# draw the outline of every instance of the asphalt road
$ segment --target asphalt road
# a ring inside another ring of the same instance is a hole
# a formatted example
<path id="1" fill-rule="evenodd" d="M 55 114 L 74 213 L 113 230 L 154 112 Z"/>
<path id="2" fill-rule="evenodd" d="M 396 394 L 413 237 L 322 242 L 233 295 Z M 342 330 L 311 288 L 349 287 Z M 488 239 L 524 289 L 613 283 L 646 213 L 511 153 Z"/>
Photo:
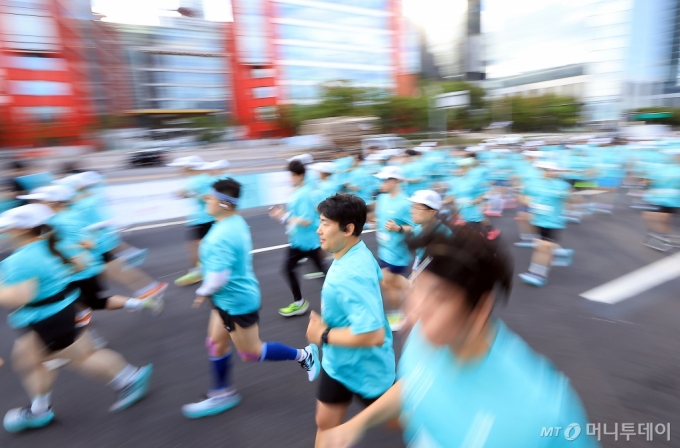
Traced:
<path id="1" fill-rule="evenodd" d="M 181 405 L 198 399 L 208 386 L 209 374 L 204 345 L 208 308 L 191 309 L 194 287 L 180 289 L 173 285 L 168 289 L 166 312 L 156 320 L 147 314 L 130 314 L 121 311 L 95 314 L 96 327 L 132 364 L 155 363 L 155 372 L 149 397 L 119 415 L 107 412 L 115 396 L 107 387 L 62 369 L 53 394 L 53 407 L 58 419 L 50 427 L 17 435 L 0 432 L 0 447 L 169 447 L 313 447 L 315 386 L 307 381 L 305 373 L 294 363 L 270 363 L 248 364 L 236 361 L 235 382 L 244 398 L 240 406 L 220 416 L 194 421 L 186 419 L 180 413 Z M 680 308 L 678 291 L 680 282 L 676 279 L 616 305 L 595 304 L 578 296 L 582 293 L 666 256 L 641 245 L 643 230 L 638 212 L 620 206 L 614 216 L 592 216 L 562 232 L 563 246 L 575 249 L 575 263 L 569 268 L 553 268 L 549 285 L 539 290 L 517 281 L 507 306 L 498 309 L 498 314 L 536 350 L 546 355 L 570 377 L 587 408 L 590 422 L 613 423 L 671 423 L 673 438 L 677 441 L 680 410 L 680 347 L 676 342 Z M 262 290 L 261 335 L 264 340 L 276 340 L 299 347 L 305 345 L 306 317 L 284 319 L 276 313 L 277 308 L 290 302 L 290 294 L 279 270 L 284 251 L 279 249 L 254 254 L 254 265 Z M 183 228 L 176 226 L 126 233 L 126 241 L 152 249 L 145 268 L 154 276 L 172 282 L 186 267 Z M 260 209 L 245 212 L 253 234 L 255 249 L 285 244 L 284 228 L 269 220 Z M 6 364 L 0 371 L 0 412 L 29 403 L 17 378 Z M 615 441 L 613 435 L 602 436 L 603 447 L 677 447 L 658 435 L 652 443 L 639 435 Z M 402 447 L 400 436 L 379 428 L 370 432 L 360 447 Z M 303 281 L 303 293 L 318 311 L 321 280 Z M 0 325 L 0 357 L 8 358 L 14 335 L 5 325 Z M 518 236 L 510 213 L 495 221 L 508 240 L 514 241 Z M 513 248 L 518 273 L 526 269 L 530 256 L 529 249 Z M 370 248 L 375 249 L 374 234 L 364 236 Z"/>

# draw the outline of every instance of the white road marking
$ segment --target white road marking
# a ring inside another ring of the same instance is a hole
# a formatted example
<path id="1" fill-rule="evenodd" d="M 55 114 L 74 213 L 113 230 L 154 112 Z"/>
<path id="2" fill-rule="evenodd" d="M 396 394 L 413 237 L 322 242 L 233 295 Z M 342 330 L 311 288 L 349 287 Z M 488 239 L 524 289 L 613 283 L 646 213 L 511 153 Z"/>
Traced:
<path id="1" fill-rule="evenodd" d="M 139 226 L 123 230 L 120 232 L 131 232 L 135 231 L 166 227 L 177 225 L 185 224 L 187 222 L 184 220 L 180 221 L 176 221 L 154 224 Z M 261 248 L 252 250 L 250 254 L 254 254 L 282 249 L 290 246 L 290 244 L 282 244 L 284 245 L 279 245 Z M 374 228 L 369 230 L 365 230 L 361 233 L 371 233 L 376 231 Z"/>
<path id="2" fill-rule="evenodd" d="M 581 297 L 593 301 L 610 304 L 615 304 L 644 292 L 652 288 L 672 280 L 680 276 L 680 253 L 679 253 L 653 263 L 586 292 L 582 293 Z"/>

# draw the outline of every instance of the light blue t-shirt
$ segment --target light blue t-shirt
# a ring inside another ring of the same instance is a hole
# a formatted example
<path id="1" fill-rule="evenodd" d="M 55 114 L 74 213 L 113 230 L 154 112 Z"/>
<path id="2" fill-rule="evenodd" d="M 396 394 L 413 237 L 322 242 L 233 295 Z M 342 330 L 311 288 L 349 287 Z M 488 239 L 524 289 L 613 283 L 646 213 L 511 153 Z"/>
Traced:
<path id="1" fill-rule="evenodd" d="M 287 231 L 288 237 L 291 247 L 306 251 L 311 251 L 320 247 L 319 237 L 316 232 L 320 223 L 320 217 L 316 209 L 318 204 L 315 201 L 312 185 L 304 184 L 292 192 L 286 207 L 293 217 L 297 217 L 310 222 L 307 227 L 296 224 L 292 225 L 287 225 Z"/>
<path id="2" fill-rule="evenodd" d="M 421 159 L 406 163 L 402 168 L 403 173 L 405 178 L 416 182 L 411 183 L 403 182 L 405 195 L 410 197 L 415 191 L 426 189 L 428 186 L 430 177 L 429 168 L 426 164 L 426 162 Z"/>
<path id="3" fill-rule="evenodd" d="M 233 215 L 214 224 L 199 245 L 199 258 L 204 279 L 209 272 L 218 273 L 229 270 L 229 281 L 211 296 L 214 305 L 232 315 L 241 315 L 254 312 L 260 309 L 261 300 L 259 284 L 252 267 L 252 241 L 249 227 L 245 220 L 239 215 Z"/>
<path id="4" fill-rule="evenodd" d="M 358 166 L 351 171 L 348 176 L 347 183 L 352 187 L 357 187 L 359 190 L 350 190 L 349 192 L 359 197 L 368 205 L 373 202 L 373 196 L 379 187 L 378 183 L 371 168 L 366 166 Z"/>
<path id="5" fill-rule="evenodd" d="M 471 446 L 489 448 L 521 447 L 526 448 L 589 448 L 600 446 L 592 437 L 586 435 L 587 416 L 578 396 L 565 376 L 556 370 L 549 361 L 532 351 L 522 339 L 498 320 L 496 336 L 487 355 L 481 359 L 461 362 L 449 348 L 433 346 L 423 336 L 419 324 L 411 331 L 399 362 L 399 377 L 402 382 L 401 407 L 401 420 L 406 444 L 410 447 L 442 448 Z M 554 437 L 541 437 L 543 428 L 561 427 L 563 431 L 572 423 L 580 425 L 581 435 L 571 442 L 562 433 Z"/>
<path id="6" fill-rule="evenodd" d="M 525 193 L 529 198 L 529 211 L 532 215 L 531 224 L 537 227 L 552 229 L 562 229 L 566 227 L 565 219 L 563 216 L 563 207 L 567 197 L 570 193 L 571 187 L 568 183 L 560 179 L 554 178 L 542 178 L 535 179 L 525 185 Z"/>
<path id="7" fill-rule="evenodd" d="M 100 253 L 95 250 L 88 250 L 81 246 L 84 241 L 89 240 L 95 242 L 94 238 L 90 238 L 83 229 L 88 225 L 83 218 L 81 212 L 73 207 L 70 207 L 54 215 L 48 222 L 55 230 L 59 240 L 57 247 L 67 258 L 78 257 L 85 264 L 85 268 L 82 270 L 73 274 L 72 279 L 74 281 L 86 279 L 93 277 L 103 272 L 105 269 L 104 261 Z"/>
<path id="8" fill-rule="evenodd" d="M 312 193 L 312 197 L 316 208 L 320 203 L 329 197 L 334 195 L 340 192 L 341 187 L 334 178 L 335 177 L 331 176 L 325 180 L 319 180 L 313 188 Z"/>
<path id="9" fill-rule="evenodd" d="M 339 259 L 334 260 L 326 276 L 322 290 L 321 314 L 324 321 L 332 328 L 350 328 L 353 334 L 364 334 L 384 328 L 386 337 L 381 347 L 344 347 L 332 345 L 323 345 L 322 367 L 329 376 L 342 384 L 350 390 L 366 398 L 374 398 L 379 396 L 392 386 L 395 380 L 395 358 L 392 334 L 384 313 L 380 285 L 382 275 L 377 262 L 363 241 L 360 241 Z"/>
<path id="10" fill-rule="evenodd" d="M 376 237 L 378 244 L 378 258 L 384 262 L 396 266 L 407 266 L 412 262 L 412 257 L 405 242 L 406 233 L 392 232 L 386 230 L 385 225 L 389 220 L 393 220 L 397 225 L 407 226 L 413 226 L 411 215 L 411 207 L 412 203 L 401 193 L 394 197 L 389 194 L 378 194 L 376 208 L 377 226 Z"/>
<path id="11" fill-rule="evenodd" d="M 453 179 L 449 183 L 449 188 L 446 196 L 454 196 L 456 206 L 461 217 L 467 222 L 480 222 L 484 220 L 483 209 L 483 203 L 474 204 L 473 202 L 482 197 L 488 191 L 488 184 L 481 176 L 481 172 L 476 172 L 471 170 L 464 175 Z"/>
<path id="12" fill-rule="evenodd" d="M 72 279 L 72 269 L 49 251 L 47 240 L 39 240 L 15 250 L 12 254 L 0 263 L 0 274 L 3 284 L 10 286 L 32 279 L 37 279 L 37 294 L 30 302 L 37 302 L 53 296 L 65 290 Z M 23 328 L 34 323 L 39 322 L 59 312 L 75 301 L 79 295 L 79 291 L 74 291 L 66 296 L 62 301 L 33 308 L 24 306 L 9 314 L 7 321 L 11 328 Z"/>
<path id="13" fill-rule="evenodd" d="M 76 201 L 72 206 L 73 209 L 79 211 L 85 225 L 88 226 L 113 218 L 113 214 L 106 206 L 105 198 L 98 194 L 94 194 L 82 198 Z M 123 242 L 118 232 L 113 226 L 90 232 L 97 245 L 92 251 L 97 254 L 103 254 L 112 250 L 119 246 Z"/>
<path id="14" fill-rule="evenodd" d="M 187 225 L 197 225 L 209 223 L 214 221 L 214 217 L 207 212 L 207 204 L 202 198 L 210 192 L 210 189 L 215 180 L 212 176 L 205 173 L 190 177 L 186 180 L 185 191 L 191 195 L 195 203 L 193 211 L 189 215 L 187 221 Z"/>
<path id="15" fill-rule="evenodd" d="M 672 164 L 668 165 L 657 165 L 655 169 L 649 174 L 651 182 L 648 190 L 642 199 L 653 205 L 669 207 L 675 208 L 680 206 L 680 166 Z"/>

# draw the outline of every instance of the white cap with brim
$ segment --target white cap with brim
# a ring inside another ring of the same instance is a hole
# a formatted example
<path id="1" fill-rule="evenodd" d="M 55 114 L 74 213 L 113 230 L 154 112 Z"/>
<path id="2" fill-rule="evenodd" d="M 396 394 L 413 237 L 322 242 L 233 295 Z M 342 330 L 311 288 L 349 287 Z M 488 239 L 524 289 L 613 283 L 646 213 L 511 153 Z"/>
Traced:
<path id="1" fill-rule="evenodd" d="M 173 167 L 194 168 L 206 162 L 199 156 L 193 155 L 195 156 L 187 156 L 174 159 L 170 164 L 166 166 Z"/>
<path id="2" fill-rule="evenodd" d="M 226 160 L 220 160 L 212 162 L 207 162 L 197 166 L 195 169 L 203 171 L 211 171 L 224 170 L 230 167 L 230 163 Z"/>
<path id="3" fill-rule="evenodd" d="M 383 161 L 388 159 L 390 155 L 375 153 L 373 154 L 369 154 L 366 158 L 365 160 L 374 162 L 379 161 Z"/>
<path id="4" fill-rule="evenodd" d="M 468 147 L 464 150 L 467 152 L 479 152 L 484 150 L 486 148 L 482 146 L 470 146 L 472 147 Z"/>
<path id="5" fill-rule="evenodd" d="M 521 154 L 527 157 L 541 157 L 544 153 L 541 151 L 534 151 L 526 150 L 521 153 Z"/>
<path id="6" fill-rule="evenodd" d="M 18 199 L 30 201 L 57 202 L 68 202 L 76 196 L 76 192 L 74 188 L 68 185 L 51 185 L 49 186 L 40 187 L 32 190 L 30 194 L 17 196 Z"/>
<path id="7" fill-rule="evenodd" d="M 558 166 L 555 162 L 545 161 L 540 161 L 542 162 L 537 162 L 533 165 L 537 168 L 546 170 L 557 171 L 564 170 L 562 167 Z"/>
<path id="8" fill-rule="evenodd" d="M 400 167 L 394 166 L 386 166 L 381 169 L 375 176 L 379 179 L 384 180 L 392 179 L 403 180 L 404 176 L 402 171 Z"/>
<path id="9" fill-rule="evenodd" d="M 331 174 L 335 172 L 335 168 L 333 164 L 334 163 L 326 162 L 321 162 L 319 163 L 315 163 L 309 166 L 309 168 L 317 172 Z"/>
<path id="10" fill-rule="evenodd" d="M 304 154 L 297 155 L 291 158 L 287 159 L 288 162 L 296 161 L 300 161 L 303 165 L 307 165 L 311 164 L 315 161 L 314 160 L 311 154 L 306 153 Z"/>
<path id="11" fill-rule="evenodd" d="M 42 204 L 29 204 L 23 206 L 17 207 L 0 214 L 0 229 L 6 230 L 13 229 L 31 229 L 46 224 L 55 214 L 50 207 Z"/>
<path id="12" fill-rule="evenodd" d="M 417 190 L 409 199 L 409 201 L 420 204 L 425 205 L 437 211 L 441 210 L 442 204 L 442 200 L 440 195 L 436 192 L 432 190 Z"/>

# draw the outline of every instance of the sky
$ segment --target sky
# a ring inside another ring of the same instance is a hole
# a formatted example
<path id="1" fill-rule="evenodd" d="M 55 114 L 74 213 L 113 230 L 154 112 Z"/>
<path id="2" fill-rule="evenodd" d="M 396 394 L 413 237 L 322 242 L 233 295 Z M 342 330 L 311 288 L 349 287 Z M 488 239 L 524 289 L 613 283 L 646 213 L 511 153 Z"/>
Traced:
<path id="1" fill-rule="evenodd" d="M 425 28 L 431 40 L 435 43 L 446 42 L 452 34 L 451 17 L 455 17 L 456 11 L 463 11 L 467 0 L 403 0 L 404 14 L 412 19 L 419 25 Z M 179 8 L 180 0 L 92 0 L 93 11 L 105 14 L 108 21 L 133 24 L 154 25 L 159 25 L 158 14 L 171 15 L 178 15 L 169 11 Z M 203 0 L 204 9 L 207 20 L 222 21 L 231 21 L 230 1 L 226 0 Z M 165 14 L 162 10 L 168 10 Z"/>

